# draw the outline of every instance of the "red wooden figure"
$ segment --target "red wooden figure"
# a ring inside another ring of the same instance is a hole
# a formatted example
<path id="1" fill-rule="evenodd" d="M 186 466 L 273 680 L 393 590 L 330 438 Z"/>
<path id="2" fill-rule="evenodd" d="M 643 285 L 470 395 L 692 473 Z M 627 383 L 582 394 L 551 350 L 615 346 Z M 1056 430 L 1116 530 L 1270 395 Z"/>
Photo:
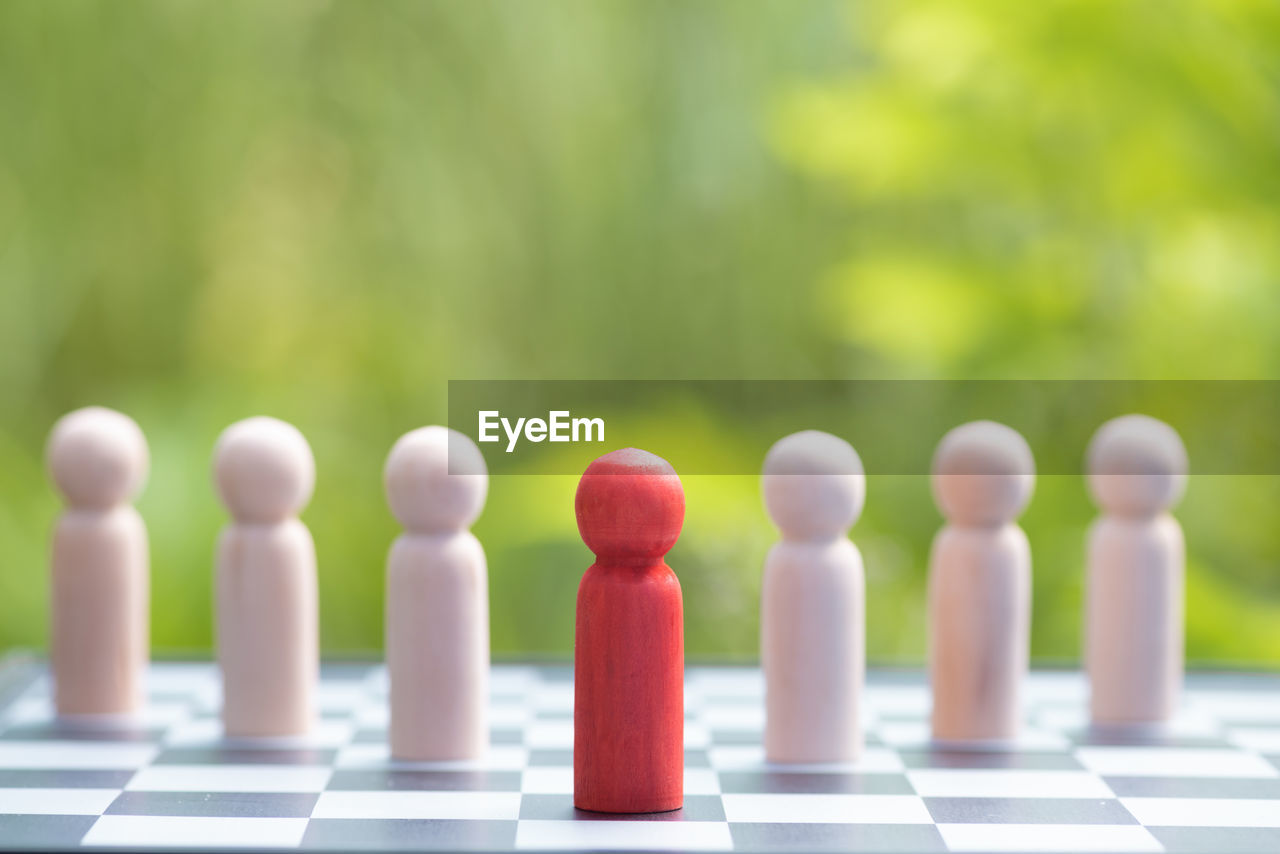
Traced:
<path id="1" fill-rule="evenodd" d="M 662 558 L 679 537 L 685 510 L 683 487 L 670 463 L 646 451 L 629 448 L 603 455 L 588 467 L 578 486 L 575 503 L 579 533 L 597 559 L 583 576 L 578 592 L 575 643 L 575 688 L 574 803 L 579 809 L 617 813 L 646 813 L 681 809 L 683 800 L 683 611 L 680 583 Z"/>

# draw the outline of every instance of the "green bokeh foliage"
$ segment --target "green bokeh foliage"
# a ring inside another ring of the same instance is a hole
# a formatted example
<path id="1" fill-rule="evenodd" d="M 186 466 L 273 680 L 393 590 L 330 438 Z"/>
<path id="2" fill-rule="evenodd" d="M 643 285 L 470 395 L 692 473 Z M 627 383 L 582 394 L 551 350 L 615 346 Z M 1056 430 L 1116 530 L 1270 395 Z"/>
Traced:
<path id="1" fill-rule="evenodd" d="M 236 418 L 266 412 L 297 423 L 313 443 L 320 476 L 306 516 L 320 552 L 323 645 L 330 655 L 380 647 L 383 558 L 396 530 L 381 495 L 381 461 L 400 432 L 445 418 L 448 378 L 1275 378 L 1280 367 L 1280 208 L 1280 7 L 1268 2 L 657 2 L 13 2 L 0 5 L 0 647 L 44 643 L 46 539 L 58 506 L 41 467 L 44 435 L 60 413 L 93 402 L 135 415 L 151 440 L 153 475 L 139 506 L 151 527 L 156 648 L 208 654 L 212 550 L 222 516 L 209 488 L 209 453 L 218 431 Z M 1280 666 L 1278 478 L 1197 476 L 1180 511 L 1190 542 L 1188 651 L 1194 659 Z M 572 476 L 496 478 L 477 532 L 489 552 L 495 652 L 564 655 L 571 649 L 574 588 L 590 557 L 575 535 Z M 760 564 L 773 537 L 753 477 L 689 477 L 686 532 L 670 558 L 685 587 L 689 653 L 697 657 L 754 655 Z M 872 477 L 866 514 L 853 533 L 868 562 L 869 653 L 878 660 L 918 660 L 924 648 L 924 565 L 938 522 L 924 477 Z M 1042 477 L 1025 522 L 1035 553 L 1034 653 L 1053 660 L 1078 654 L 1083 530 L 1093 512 L 1078 477 Z M 733 449 L 733 424 L 715 423 L 693 402 L 657 414 L 675 443 Z"/>

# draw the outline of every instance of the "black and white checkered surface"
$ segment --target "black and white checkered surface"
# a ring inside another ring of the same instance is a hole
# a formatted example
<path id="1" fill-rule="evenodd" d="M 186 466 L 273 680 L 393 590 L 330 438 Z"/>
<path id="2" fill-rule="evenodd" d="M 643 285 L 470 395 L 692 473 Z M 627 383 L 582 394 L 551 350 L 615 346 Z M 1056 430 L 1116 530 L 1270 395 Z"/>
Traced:
<path id="1" fill-rule="evenodd" d="M 1182 716 L 1167 730 L 1142 736 L 1091 731 L 1084 725 L 1084 681 L 1075 673 L 1036 672 L 1027 686 L 1026 730 L 1016 745 L 971 752 L 941 749 L 927 742 L 928 692 L 919 673 L 871 672 L 866 699 L 867 747 L 862 761 L 850 766 L 768 766 L 760 748 L 762 681 L 754 669 L 690 668 L 687 677 L 685 809 L 674 813 L 627 817 L 577 813 L 571 804 L 572 686 L 567 667 L 495 666 L 492 681 L 492 750 L 478 763 L 410 764 L 390 762 L 385 745 L 385 673 L 380 667 L 349 665 L 326 667 L 319 695 L 322 718 L 313 736 L 299 741 L 227 742 L 219 736 L 217 674 L 208 664 L 157 664 L 149 675 L 150 704 L 138 725 L 93 728 L 57 724 L 50 717 L 48 680 L 36 665 L 10 664 L 6 671 L 8 699 L 0 716 L 0 846 L 10 848 L 96 846 L 222 849 L 243 846 L 368 851 L 449 849 L 467 851 L 644 849 L 771 851 L 1111 851 L 1280 852 L 1280 677 L 1204 674 L 1191 678 Z"/>

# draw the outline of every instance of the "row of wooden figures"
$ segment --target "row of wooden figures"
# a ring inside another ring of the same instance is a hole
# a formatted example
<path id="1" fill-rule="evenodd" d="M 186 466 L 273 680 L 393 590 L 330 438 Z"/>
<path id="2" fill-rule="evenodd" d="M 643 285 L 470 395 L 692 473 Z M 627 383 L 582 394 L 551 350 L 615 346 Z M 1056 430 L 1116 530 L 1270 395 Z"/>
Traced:
<path id="1" fill-rule="evenodd" d="M 582 477 L 574 503 L 580 534 L 597 559 L 579 587 L 575 642 L 575 804 L 610 812 L 648 812 L 680 806 L 683 753 L 683 617 L 679 585 L 663 558 L 681 532 L 685 501 L 678 476 L 665 459 L 625 448 L 596 459 Z M 389 552 L 386 609 L 391 754 L 399 760 L 428 761 L 478 758 L 487 748 L 488 604 L 485 552 L 468 530 L 483 508 L 489 481 L 479 448 L 462 434 L 435 425 L 407 433 L 391 449 L 383 475 L 391 511 L 405 529 Z M 863 509 L 866 475 L 851 445 L 827 432 L 805 431 L 778 440 L 765 458 L 762 495 L 781 538 L 766 557 L 761 610 L 762 665 L 766 684 L 765 752 L 770 761 L 789 763 L 855 761 L 862 747 L 859 712 L 864 680 L 865 591 L 861 556 L 847 534 Z M 227 427 L 214 450 L 214 484 L 232 519 L 220 536 L 216 557 L 216 643 L 223 688 L 222 722 L 228 738 L 300 736 L 313 724 L 318 667 L 317 586 L 313 540 L 298 516 L 313 492 L 315 460 L 301 432 L 280 420 L 257 416 Z M 1029 664 L 1030 547 L 1016 520 L 1032 496 L 1035 463 L 1026 441 L 1008 426 L 982 420 L 957 427 L 943 438 L 933 459 L 933 493 L 946 522 L 931 550 L 929 589 L 929 659 L 935 739 L 948 742 L 982 742 L 1016 737 L 1020 685 Z M 68 506 L 56 525 L 52 553 L 51 663 L 57 712 L 66 718 L 131 715 L 140 709 L 148 650 L 148 547 L 144 524 L 130 503 L 148 474 L 148 449 L 139 425 L 121 413 L 92 406 L 63 416 L 49 438 L 47 465 Z M 1168 719 L 1176 705 L 1182 676 L 1183 544 L 1180 526 L 1168 513 L 1186 488 L 1187 454 L 1175 430 L 1153 418 L 1129 414 L 1102 425 L 1087 451 L 1088 484 L 1103 513 L 1089 532 L 1086 661 L 1095 724 L 1146 726 Z"/>

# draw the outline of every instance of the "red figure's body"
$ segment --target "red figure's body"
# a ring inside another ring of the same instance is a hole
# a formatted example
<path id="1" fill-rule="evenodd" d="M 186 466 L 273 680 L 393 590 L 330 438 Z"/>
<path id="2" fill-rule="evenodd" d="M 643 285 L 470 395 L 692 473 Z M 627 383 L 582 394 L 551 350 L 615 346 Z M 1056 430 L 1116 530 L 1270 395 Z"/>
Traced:
<path id="1" fill-rule="evenodd" d="M 599 458 L 588 467 L 578 487 L 575 505 L 580 534 L 597 559 L 584 575 L 578 593 L 575 644 L 575 698 L 574 803 L 579 809 L 618 813 L 660 812 L 681 808 L 683 800 L 683 619 L 680 583 L 662 558 L 678 538 L 684 515 L 684 494 L 678 477 L 666 460 L 636 449 L 622 449 Z"/>

